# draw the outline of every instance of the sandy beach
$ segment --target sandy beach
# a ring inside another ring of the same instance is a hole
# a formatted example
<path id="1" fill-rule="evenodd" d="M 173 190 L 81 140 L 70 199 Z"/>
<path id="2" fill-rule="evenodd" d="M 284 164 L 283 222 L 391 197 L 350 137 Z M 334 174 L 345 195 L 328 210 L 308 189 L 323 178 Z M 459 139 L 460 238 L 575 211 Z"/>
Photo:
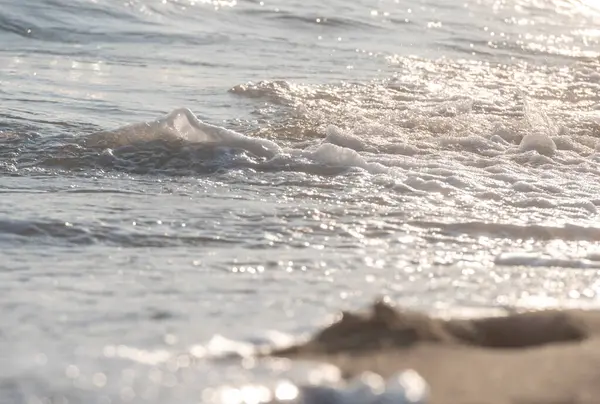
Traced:
<path id="1" fill-rule="evenodd" d="M 272 355 L 298 359 L 322 360 L 337 365 L 348 378 L 364 371 L 372 371 L 386 377 L 404 369 L 414 369 L 424 377 L 431 387 L 431 404 L 553 404 L 598 403 L 600 395 L 600 312 L 577 310 L 549 310 L 509 314 L 505 316 L 470 319 L 439 319 L 415 312 L 401 310 L 380 302 L 373 305 L 369 313 L 343 313 L 339 321 L 319 332 L 307 343 L 277 351 Z"/>

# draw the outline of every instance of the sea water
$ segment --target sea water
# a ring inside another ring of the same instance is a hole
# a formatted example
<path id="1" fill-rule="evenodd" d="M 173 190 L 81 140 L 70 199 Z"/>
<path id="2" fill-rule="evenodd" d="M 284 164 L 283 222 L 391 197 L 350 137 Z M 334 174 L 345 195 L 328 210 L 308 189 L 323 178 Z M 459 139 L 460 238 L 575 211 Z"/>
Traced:
<path id="1" fill-rule="evenodd" d="M 428 385 L 408 368 L 388 381 L 369 374 L 344 382 L 336 369 L 323 364 L 257 359 L 252 354 L 261 347 L 286 345 L 302 339 L 331 321 L 341 309 L 360 309 L 380 296 L 411 308 L 441 315 L 480 315 L 500 312 L 503 307 L 598 307 L 600 181 L 600 6 L 586 0 L 386 0 L 332 1 L 178 0 L 0 0 L 0 403 L 252 403 L 273 400 L 392 402 L 426 402 Z"/>

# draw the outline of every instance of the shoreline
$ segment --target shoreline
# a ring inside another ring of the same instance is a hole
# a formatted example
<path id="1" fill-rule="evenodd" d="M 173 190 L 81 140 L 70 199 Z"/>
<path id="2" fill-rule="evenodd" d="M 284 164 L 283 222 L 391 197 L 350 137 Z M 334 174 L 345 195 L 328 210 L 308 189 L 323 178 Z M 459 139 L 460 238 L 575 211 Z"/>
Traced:
<path id="1" fill-rule="evenodd" d="M 467 319 L 438 319 L 419 312 L 407 311 L 377 301 L 367 313 L 342 313 L 340 320 L 318 332 L 307 342 L 286 348 L 270 351 L 269 356 L 326 362 L 339 367 L 345 378 L 350 378 L 368 370 L 386 378 L 409 368 L 419 373 L 430 386 L 430 404 L 590 404 L 600 402 L 600 311 L 570 310 L 543 310 L 508 314 L 504 316 Z"/>

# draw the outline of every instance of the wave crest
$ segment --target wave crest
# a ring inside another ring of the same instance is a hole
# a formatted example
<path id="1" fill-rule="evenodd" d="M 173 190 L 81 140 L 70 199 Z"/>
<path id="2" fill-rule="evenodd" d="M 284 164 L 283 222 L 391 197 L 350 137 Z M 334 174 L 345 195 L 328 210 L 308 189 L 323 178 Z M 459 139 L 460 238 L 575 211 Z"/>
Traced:
<path id="1" fill-rule="evenodd" d="M 123 127 L 113 131 L 96 133 L 86 139 L 86 144 L 93 147 L 98 146 L 111 148 L 140 143 L 156 141 L 175 142 L 186 142 L 190 144 L 201 144 L 216 147 L 223 147 L 243 149 L 259 157 L 271 158 L 280 153 L 282 149 L 275 143 L 266 139 L 253 138 L 227 129 L 202 122 L 188 108 L 178 108 L 173 111 L 163 118 L 150 122 L 139 123 Z"/>

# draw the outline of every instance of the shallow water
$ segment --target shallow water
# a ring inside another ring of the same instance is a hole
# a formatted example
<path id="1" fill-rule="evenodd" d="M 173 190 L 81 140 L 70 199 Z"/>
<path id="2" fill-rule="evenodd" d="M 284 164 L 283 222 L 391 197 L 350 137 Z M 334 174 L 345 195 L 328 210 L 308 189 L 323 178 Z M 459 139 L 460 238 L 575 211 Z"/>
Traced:
<path id="1" fill-rule="evenodd" d="M 6 402 L 193 402 L 218 400 L 206 389 L 257 382 L 269 387 L 286 378 L 301 384 L 337 375 L 302 364 L 216 358 L 225 351 L 247 354 L 258 344 L 286 344 L 326 324 L 339 309 L 362 307 L 381 295 L 406 306 L 443 314 L 475 315 L 498 312 L 503 307 L 598 306 L 600 171 L 600 30 L 600 9 L 593 1 L 469 1 L 450 4 L 441 0 L 330 2 L 40 0 L 36 2 L 0 0 L 0 297 L 2 352 L 0 391 Z"/>

